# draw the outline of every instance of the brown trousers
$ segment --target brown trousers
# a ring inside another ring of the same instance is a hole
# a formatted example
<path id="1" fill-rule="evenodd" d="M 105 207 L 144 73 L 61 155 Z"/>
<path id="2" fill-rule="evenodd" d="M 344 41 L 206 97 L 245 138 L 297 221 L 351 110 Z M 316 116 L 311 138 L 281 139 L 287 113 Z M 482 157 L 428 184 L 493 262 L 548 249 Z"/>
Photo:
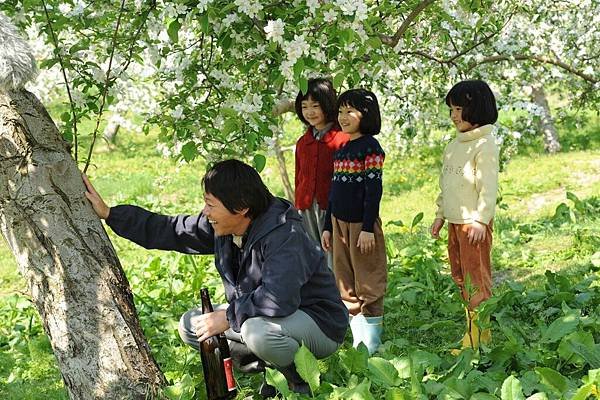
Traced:
<path id="1" fill-rule="evenodd" d="M 455 282 L 460 288 L 463 299 L 469 302 L 469 309 L 473 310 L 483 301 L 491 297 L 492 292 L 491 263 L 491 254 L 493 223 L 491 220 L 486 229 L 486 234 L 483 241 L 473 245 L 469 243 L 468 234 L 468 224 L 455 224 L 449 223 L 448 251 L 452 277 Z M 469 277 L 471 289 L 470 293 L 467 287 L 467 277 Z"/>
<path id="2" fill-rule="evenodd" d="M 378 218 L 374 226 L 375 246 L 372 252 L 368 254 L 362 254 L 357 246 L 358 237 L 362 229 L 362 223 L 350 223 L 332 217 L 333 230 L 332 235 L 333 269 L 341 296 L 351 315 L 363 314 L 365 316 L 383 316 L 383 301 L 387 283 L 387 267 L 385 243 L 380 219 Z"/>

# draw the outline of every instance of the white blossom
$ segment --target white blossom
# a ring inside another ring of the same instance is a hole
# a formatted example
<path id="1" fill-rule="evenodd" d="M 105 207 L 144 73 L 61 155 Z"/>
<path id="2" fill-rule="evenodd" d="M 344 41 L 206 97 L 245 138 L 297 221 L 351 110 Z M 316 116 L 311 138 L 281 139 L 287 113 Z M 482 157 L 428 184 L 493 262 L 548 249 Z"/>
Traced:
<path id="1" fill-rule="evenodd" d="M 329 23 L 335 21 L 337 18 L 337 14 L 335 10 L 331 9 L 325 11 L 323 15 L 324 21 Z"/>
<path id="2" fill-rule="evenodd" d="M 266 26 L 265 26 L 264 30 L 267 35 L 267 39 L 278 43 L 283 44 L 283 38 L 285 25 L 283 21 L 279 18 L 276 20 L 269 20 Z"/>
<path id="3" fill-rule="evenodd" d="M 254 0 L 235 0 L 235 4 L 238 8 L 239 12 L 247 15 L 248 17 L 253 18 L 257 17 L 258 14 L 263 8 L 262 4 L 258 1 Z"/>
<path id="4" fill-rule="evenodd" d="M 184 115 L 184 113 L 183 106 L 179 104 L 171 112 L 171 116 L 176 119 L 183 119 Z"/>

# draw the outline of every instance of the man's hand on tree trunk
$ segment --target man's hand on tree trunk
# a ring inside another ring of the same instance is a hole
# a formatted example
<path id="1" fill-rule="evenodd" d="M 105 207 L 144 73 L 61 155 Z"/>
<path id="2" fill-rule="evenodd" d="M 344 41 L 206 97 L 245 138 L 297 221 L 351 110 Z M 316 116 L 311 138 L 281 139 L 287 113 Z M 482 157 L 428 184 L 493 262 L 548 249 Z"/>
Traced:
<path id="1" fill-rule="evenodd" d="M 110 213 L 110 209 L 95 189 L 85 174 L 82 174 L 83 181 L 86 187 L 85 195 L 90 202 L 94 210 L 100 219 L 107 219 Z"/>

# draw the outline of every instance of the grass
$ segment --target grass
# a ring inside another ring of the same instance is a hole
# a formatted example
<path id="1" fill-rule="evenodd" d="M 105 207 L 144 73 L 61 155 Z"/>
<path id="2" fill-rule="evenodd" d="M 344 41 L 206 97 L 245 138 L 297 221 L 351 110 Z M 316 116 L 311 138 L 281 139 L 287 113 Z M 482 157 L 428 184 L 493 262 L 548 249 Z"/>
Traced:
<path id="1" fill-rule="evenodd" d="M 502 201 L 497 211 L 494 254 L 495 282 L 500 293 L 509 282 L 518 281 L 529 287 L 542 286 L 545 270 L 564 271 L 575 276 L 589 274 L 591 259 L 599 247 L 598 216 L 583 214 L 575 221 L 558 223 L 553 217 L 560 203 L 573 205 L 567 198 L 567 192 L 572 192 L 585 204 L 597 204 L 600 197 L 600 149 L 568 151 L 552 156 L 531 153 L 515 157 L 506 167 L 500 178 Z M 424 293 L 409 288 L 412 276 L 425 273 L 417 269 L 419 263 L 430 262 L 420 254 L 422 249 L 444 259 L 444 242 L 431 243 L 425 248 L 422 242 L 433 216 L 441 148 L 432 148 L 410 157 L 388 157 L 385 168 L 384 195 L 381 206 L 381 215 L 392 254 L 391 286 L 385 308 L 392 310 L 400 299 L 391 294 L 402 293 L 402 304 L 417 303 Z M 133 203 L 166 213 L 198 213 L 202 204 L 201 177 L 206 166 L 200 161 L 186 164 L 159 157 L 153 146 L 157 137 L 130 134 L 119 137 L 120 142 L 112 151 L 102 142 L 87 175 L 109 204 Z M 66 397 L 48 340 L 43 334 L 36 314 L 28 304 L 16 306 L 15 298 L 26 299 L 26 285 L 19 275 L 12 255 L 3 241 L 0 245 L 0 315 L 8 321 L 0 332 L 0 399 L 62 399 Z M 177 309 L 165 314 L 157 314 L 155 301 L 176 302 L 172 295 L 189 278 L 184 271 L 199 271 L 189 257 L 167 256 L 157 251 L 146 251 L 110 233 L 123 265 L 130 279 L 142 318 L 162 318 L 160 323 L 154 322 L 144 327 L 153 349 L 169 340 L 172 346 L 168 353 L 157 354 L 157 359 L 172 381 L 181 378 L 181 370 L 191 356 L 194 371 L 198 372 L 198 361 L 179 345 L 174 326 Z M 421 331 L 419 325 L 426 316 L 402 318 L 394 316 L 385 324 L 406 328 L 386 332 L 389 347 L 400 347 L 412 340 L 432 351 L 445 349 L 437 329 Z M 270 158 L 262 177 L 276 194 L 282 195 L 283 191 L 274 158 Z M 447 295 L 451 300 L 436 311 L 460 316 L 460 304 L 450 283 Z M 443 340 L 459 335 L 458 324 L 445 329 L 442 322 Z M 170 286 L 156 286 L 155 291 L 146 289 L 149 280 L 159 281 L 165 278 Z M 409 228 L 414 217 L 422 211 L 425 217 L 413 229 Z M 218 280 L 213 271 L 202 277 L 218 287 Z M 157 261 L 168 273 L 159 279 L 156 275 Z M 292 154 L 288 152 L 288 170 L 292 171 Z M 203 265 L 210 264 L 210 258 L 203 258 Z M 190 304 L 177 304 L 182 310 Z M 431 311 L 429 317 L 435 319 L 437 314 Z"/>

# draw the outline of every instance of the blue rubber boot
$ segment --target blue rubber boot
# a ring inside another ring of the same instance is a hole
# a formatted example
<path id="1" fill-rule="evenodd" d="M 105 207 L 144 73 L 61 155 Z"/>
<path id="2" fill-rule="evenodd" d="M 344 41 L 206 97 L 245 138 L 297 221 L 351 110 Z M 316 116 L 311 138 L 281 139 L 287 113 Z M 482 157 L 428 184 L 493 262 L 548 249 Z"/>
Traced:
<path id="1" fill-rule="evenodd" d="M 363 342 L 367 346 L 370 355 L 376 352 L 378 348 L 382 343 L 381 341 L 381 337 L 383 329 L 383 316 L 378 316 L 376 317 L 365 317 L 366 323 L 362 328 L 363 338 Z"/>

